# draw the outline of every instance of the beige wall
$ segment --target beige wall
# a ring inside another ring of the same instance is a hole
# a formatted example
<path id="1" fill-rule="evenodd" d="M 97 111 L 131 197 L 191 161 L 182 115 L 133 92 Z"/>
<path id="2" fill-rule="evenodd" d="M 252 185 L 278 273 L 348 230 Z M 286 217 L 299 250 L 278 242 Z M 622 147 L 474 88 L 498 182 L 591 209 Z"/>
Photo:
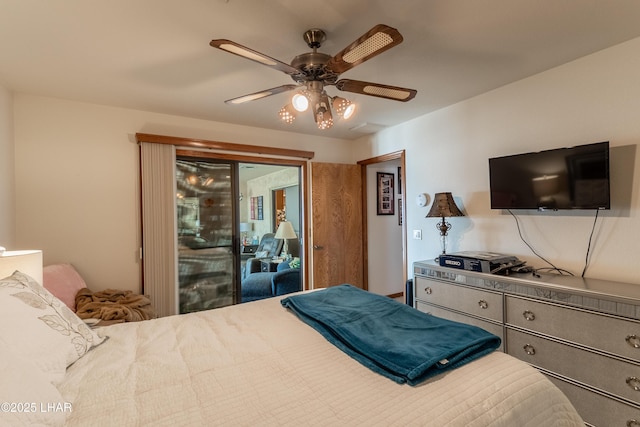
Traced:
<path id="1" fill-rule="evenodd" d="M 14 98 L 16 169 L 16 245 L 21 248 L 43 249 L 44 264 L 70 262 L 75 265 L 92 289 L 116 288 L 140 291 L 139 249 L 140 244 L 138 148 L 134 141 L 134 133 L 140 132 L 198 138 L 236 143 L 277 146 L 316 152 L 316 161 L 343 162 L 350 157 L 350 145 L 340 140 L 258 129 L 193 119 L 21 94 L 16 94 Z"/>
<path id="2" fill-rule="evenodd" d="M 402 228 L 398 223 L 398 188 L 399 184 L 397 174 L 400 161 L 394 160 L 367 166 L 366 174 L 367 178 L 367 228 L 369 232 L 368 239 L 368 290 L 375 293 L 385 295 L 395 294 L 404 291 L 402 255 Z M 394 215 L 377 215 L 377 172 L 389 173 L 394 175 Z"/>
<path id="3" fill-rule="evenodd" d="M 13 124 L 12 97 L 10 92 L 0 85 L 0 246 L 8 248 L 14 247 L 15 235 L 14 197 L 15 193 L 14 184 L 14 165 Z"/>
<path id="4" fill-rule="evenodd" d="M 450 191 L 469 216 L 462 218 L 451 218 L 450 251 L 485 250 L 514 254 L 537 267 L 546 266 L 521 242 L 513 217 L 507 213 L 490 209 L 488 190 L 488 158 L 498 156 L 609 140 L 611 144 L 612 210 L 601 213 L 593 236 L 590 265 L 585 276 L 640 283 L 637 267 L 639 257 L 640 227 L 638 188 L 640 128 L 640 38 L 628 42 L 490 92 L 384 131 L 371 138 L 363 138 L 353 145 L 358 147 L 357 158 L 365 158 L 406 148 L 408 246 L 409 276 L 413 276 L 410 265 L 413 261 L 431 259 L 439 253 L 438 238 L 434 218 L 425 218 L 428 208 L 419 208 L 414 201 L 417 194 Z M 541 213 L 516 211 L 525 237 L 535 250 L 559 267 L 581 275 L 595 212 Z M 423 240 L 412 240 L 413 229 L 423 230 Z M 417 96 L 429 96 L 427 92 Z"/>

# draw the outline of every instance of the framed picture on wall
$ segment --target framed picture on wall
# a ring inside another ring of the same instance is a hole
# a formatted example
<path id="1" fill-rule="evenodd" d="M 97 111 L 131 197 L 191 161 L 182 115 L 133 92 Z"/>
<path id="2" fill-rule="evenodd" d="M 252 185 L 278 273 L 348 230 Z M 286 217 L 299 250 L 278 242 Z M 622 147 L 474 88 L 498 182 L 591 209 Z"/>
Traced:
<path id="1" fill-rule="evenodd" d="M 395 211 L 394 188 L 394 174 L 381 172 L 377 172 L 377 215 L 394 215 Z"/>
<path id="2" fill-rule="evenodd" d="M 251 197 L 250 200 L 250 219 L 255 220 L 256 218 L 256 197 Z"/>
<path id="3" fill-rule="evenodd" d="M 402 197 L 399 197 L 397 201 L 398 205 L 398 225 L 401 226 L 402 226 L 403 222 L 403 213 L 402 204 L 403 202 Z"/>
<path id="4" fill-rule="evenodd" d="M 258 196 L 257 199 L 257 220 L 262 220 L 264 219 L 263 214 L 263 196 Z"/>

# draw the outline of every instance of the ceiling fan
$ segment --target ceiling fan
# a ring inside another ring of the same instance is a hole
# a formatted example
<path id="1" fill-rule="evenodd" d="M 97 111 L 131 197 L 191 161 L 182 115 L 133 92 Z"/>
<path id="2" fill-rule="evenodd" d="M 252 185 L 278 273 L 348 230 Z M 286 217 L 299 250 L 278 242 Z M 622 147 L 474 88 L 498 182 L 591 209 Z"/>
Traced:
<path id="1" fill-rule="evenodd" d="M 335 86 L 338 90 L 405 102 L 415 98 L 416 90 L 381 84 L 349 79 L 338 79 L 339 75 L 383 52 L 401 43 L 404 37 L 397 30 L 379 23 L 333 57 L 317 51 L 326 38 L 325 32 L 320 29 L 310 29 L 303 34 L 303 38 L 312 51 L 298 55 L 292 61 L 290 65 L 226 39 L 215 39 L 210 42 L 211 46 L 246 58 L 282 72 L 290 76 L 297 83 L 283 85 L 234 98 L 224 101 L 231 104 L 238 104 L 297 89 L 299 90 L 292 98 L 292 102 L 283 107 L 279 112 L 280 118 L 290 124 L 295 120 L 297 112 L 302 112 L 311 107 L 316 123 L 320 129 L 329 129 L 333 124 L 333 116 L 331 108 L 342 118 L 347 119 L 354 113 L 355 105 L 350 101 L 339 96 L 330 97 L 325 90 L 325 86 Z"/>

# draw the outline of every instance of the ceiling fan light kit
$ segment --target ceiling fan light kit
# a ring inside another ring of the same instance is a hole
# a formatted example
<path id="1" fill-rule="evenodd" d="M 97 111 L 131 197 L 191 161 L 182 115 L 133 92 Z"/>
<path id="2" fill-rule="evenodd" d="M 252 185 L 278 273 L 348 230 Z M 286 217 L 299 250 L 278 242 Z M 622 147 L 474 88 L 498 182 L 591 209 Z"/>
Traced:
<path id="1" fill-rule="evenodd" d="M 309 98 L 303 93 L 296 93 L 292 98 L 292 104 L 293 108 L 299 112 L 303 112 L 307 110 L 309 105 Z"/>
<path id="2" fill-rule="evenodd" d="M 357 105 L 345 98 L 337 96 L 330 97 L 324 89 L 328 86 L 335 86 L 338 90 L 405 102 L 414 98 L 418 91 L 412 89 L 347 79 L 337 80 L 340 74 L 401 43 L 403 39 L 400 33 L 393 28 L 380 24 L 374 27 L 333 57 L 316 51 L 326 39 L 326 33 L 320 29 L 311 29 L 303 34 L 303 38 L 312 51 L 298 55 L 293 60 L 290 65 L 226 39 L 217 39 L 210 42 L 211 46 L 273 68 L 290 76 L 297 84 L 284 85 L 224 101 L 230 104 L 239 104 L 259 99 L 287 91 L 298 90 L 291 99 L 291 103 L 281 108 L 278 115 L 287 124 L 293 123 L 298 112 L 305 112 L 310 105 L 319 130 L 332 128 L 334 112 L 339 118 L 346 120 L 353 116 Z"/>
<path id="3" fill-rule="evenodd" d="M 294 122 L 296 118 L 296 113 L 295 109 L 292 104 L 288 104 L 281 108 L 279 112 L 279 116 L 285 123 L 290 124 Z"/>
<path id="4" fill-rule="evenodd" d="M 356 107 L 354 103 L 344 98 L 337 96 L 333 98 L 332 106 L 336 113 L 346 120 L 353 116 Z"/>
<path id="5" fill-rule="evenodd" d="M 330 107 L 329 99 L 325 91 L 323 91 L 314 104 L 313 112 L 316 123 L 319 129 L 323 130 L 332 127 L 333 123 L 333 118 L 332 113 Z"/>

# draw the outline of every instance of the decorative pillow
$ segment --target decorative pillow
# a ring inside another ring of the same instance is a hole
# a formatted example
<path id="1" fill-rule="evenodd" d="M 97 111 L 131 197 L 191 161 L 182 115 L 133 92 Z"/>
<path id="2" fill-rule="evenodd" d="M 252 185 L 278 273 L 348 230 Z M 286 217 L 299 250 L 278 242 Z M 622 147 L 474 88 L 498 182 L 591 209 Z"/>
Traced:
<path id="1" fill-rule="evenodd" d="M 76 312 L 75 296 L 80 289 L 86 288 L 86 283 L 73 266 L 65 263 L 66 264 L 55 264 L 43 267 L 43 284 L 46 289 L 63 302 L 73 311 Z"/>
<path id="2" fill-rule="evenodd" d="M 0 344 L 3 348 L 0 352 L 0 372 L 2 372 L 2 380 L 0 390 L 0 405 L 4 405 L 0 411 L 0 424 L 15 426 L 64 426 L 65 418 L 72 411 L 71 403 L 65 402 L 59 391 L 47 378 L 44 374 L 37 369 L 27 360 L 17 357 L 9 350 L 10 346 L 0 338 Z"/>
<path id="3" fill-rule="evenodd" d="M 47 376 L 48 380 L 55 385 L 63 379 L 67 367 L 105 340 L 94 332 L 63 303 L 32 278 L 17 270 L 12 276 L 0 280 L 0 335 L 17 357 L 26 359 Z"/>
<path id="4" fill-rule="evenodd" d="M 300 268 L 300 258 L 298 257 L 294 257 L 289 263 L 288 265 L 292 268 Z"/>

